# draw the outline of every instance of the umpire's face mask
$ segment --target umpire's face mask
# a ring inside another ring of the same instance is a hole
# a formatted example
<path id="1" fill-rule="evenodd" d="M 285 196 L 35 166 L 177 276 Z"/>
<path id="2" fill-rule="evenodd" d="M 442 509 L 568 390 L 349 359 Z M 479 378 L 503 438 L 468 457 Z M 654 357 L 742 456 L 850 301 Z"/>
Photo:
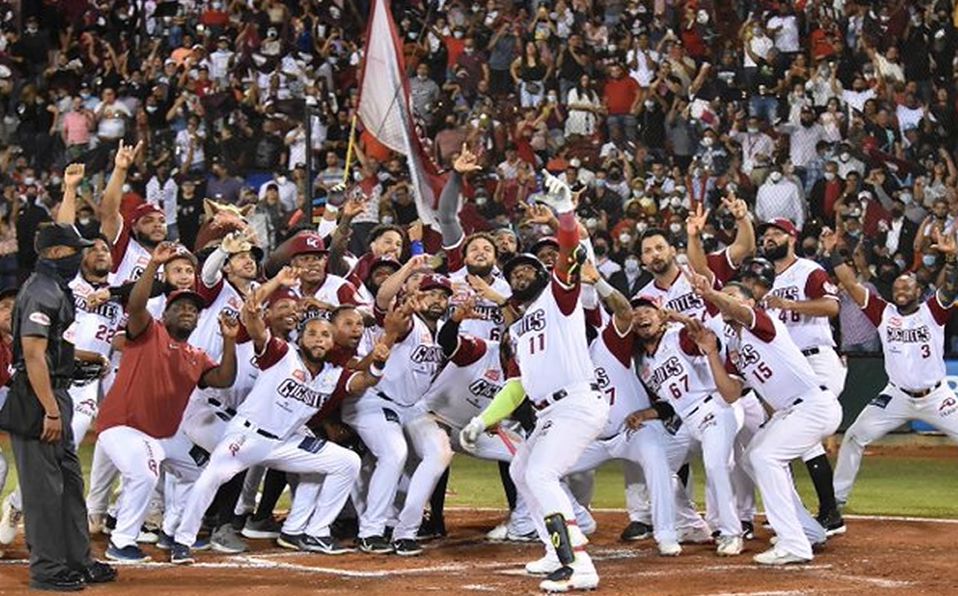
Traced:
<path id="1" fill-rule="evenodd" d="M 58 277 L 63 281 L 67 282 L 73 280 L 79 272 L 83 256 L 81 251 L 77 251 L 72 255 L 57 259 L 45 258 L 41 258 L 39 261 L 46 264 L 55 271 Z"/>

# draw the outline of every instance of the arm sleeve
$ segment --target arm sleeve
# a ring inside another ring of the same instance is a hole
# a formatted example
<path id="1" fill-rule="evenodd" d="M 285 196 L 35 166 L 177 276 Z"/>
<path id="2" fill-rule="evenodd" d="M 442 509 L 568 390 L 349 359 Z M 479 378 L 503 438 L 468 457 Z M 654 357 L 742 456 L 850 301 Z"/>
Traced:
<path id="1" fill-rule="evenodd" d="M 445 185 L 440 195 L 438 207 L 438 219 L 443 245 L 448 246 L 455 246 L 464 235 L 458 218 L 459 198 L 462 186 L 462 178 L 458 172 L 453 171 Z"/>
<path id="2" fill-rule="evenodd" d="M 496 424 L 507 417 L 517 408 L 524 398 L 525 394 L 524 390 L 521 384 L 518 380 L 509 380 L 495 396 L 492 401 L 480 415 L 481 419 L 487 428 Z"/>
<path id="3" fill-rule="evenodd" d="M 437 337 L 437 340 L 446 358 L 450 358 L 458 351 L 460 340 L 459 332 L 460 324 L 450 318 L 441 327 Z"/>
<path id="4" fill-rule="evenodd" d="M 50 299 L 32 292 L 22 292 L 20 299 L 24 303 L 16 306 L 19 321 L 21 337 L 37 337 L 46 339 L 50 337 L 53 320 L 57 315 L 58 309 L 55 304 L 50 304 Z"/>
<path id="5" fill-rule="evenodd" d="M 837 289 L 823 269 L 816 268 L 809 275 L 806 282 L 805 293 L 810 299 L 829 298 L 838 300 Z"/>
<path id="6" fill-rule="evenodd" d="M 113 265 L 112 271 L 115 273 L 121 264 L 130 242 L 131 238 L 129 229 L 126 223 L 121 216 L 120 221 L 120 227 L 115 238 L 111 240 L 111 253 Z"/>
<path id="7" fill-rule="evenodd" d="M 867 291 L 865 304 L 860 308 L 872 324 L 877 327 L 880 325 L 884 311 L 887 305 L 886 301 L 871 291 Z M 929 300 L 929 307 L 933 301 L 937 304 L 937 296 L 932 296 Z M 935 310 L 932 306 L 932 313 L 935 314 Z"/>
<path id="8" fill-rule="evenodd" d="M 208 288 L 213 288 L 217 286 L 222 279 L 222 268 L 229 257 L 228 253 L 221 248 L 217 248 L 209 256 L 203 264 L 201 276 L 202 285 Z"/>
<path id="9" fill-rule="evenodd" d="M 768 314 L 765 310 L 757 308 L 751 309 L 752 315 L 752 321 L 749 329 L 757 338 L 766 343 L 770 342 L 775 338 L 776 330 L 773 322 Z"/>
<path id="10" fill-rule="evenodd" d="M 331 236 L 334 232 L 338 225 L 336 220 L 327 220 L 326 218 L 322 218 L 317 228 L 317 233 L 324 238 Z"/>

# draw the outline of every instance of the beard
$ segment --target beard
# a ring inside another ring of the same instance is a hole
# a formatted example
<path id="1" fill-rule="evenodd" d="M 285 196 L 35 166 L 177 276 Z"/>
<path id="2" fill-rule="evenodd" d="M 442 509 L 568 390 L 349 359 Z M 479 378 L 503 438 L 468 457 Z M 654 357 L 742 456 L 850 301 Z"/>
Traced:
<path id="1" fill-rule="evenodd" d="M 133 235 L 137 242 L 141 244 L 145 248 L 151 250 L 157 247 L 160 242 L 156 242 L 150 239 L 148 235 L 142 234 L 138 232 L 134 231 Z"/>
<path id="2" fill-rule="evenodd" d="M 324 363 L 325 355 L 325 350 L 320 354 L 321 348 L 306 348 L 305 346 L 301 346 L 301 353 L 304 359 L 310 364 L 319 365 Z"/>
<path id="3" fill-rule="evenodd" d="M 786 257 L 788 253 L 788 244 L 781 244 L 770 248 L 762 247 L 762 255 L 769 260 L 773 262 L 780 260 Z"/>
<path id="4" fill-rule="evenodd" d="M 546 286 L 548 282 L 548 275 L 544 272 L 540 272 L 536 277 L 534 281 L 530 282 L 527 287 L 520 289 L 512 288 L 512 296 L 523 303 L 530 301 L 538 295 Z"/>
<path id="5" fill-rule="evenodd" d="M 491 274 L 494 266 L 493 264 L 483 266 L 473 265 L 467 265 L 467 270 L 469 274 L 474 275 L 481 278 L 484 278 Z"/>

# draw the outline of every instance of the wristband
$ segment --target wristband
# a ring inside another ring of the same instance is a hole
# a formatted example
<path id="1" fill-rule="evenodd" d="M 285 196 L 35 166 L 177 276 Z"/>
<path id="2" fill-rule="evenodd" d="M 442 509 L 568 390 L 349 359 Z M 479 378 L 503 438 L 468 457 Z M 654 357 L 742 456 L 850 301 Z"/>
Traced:
<path id="1" fill-rule="evenodd" d="M 615 290 L 605 279 L 601 279 L 593 285 L 599 296 L 604 299 L 610 296 Z"/>
<path id="2" fill-rule="evenodd" d="M 412 240 L 410 246 L 410 251 L 412 256 L 417 256 L 425 253 L 424 246 L 421 240 Z"/>
<path id="3" fill-rule="evenodd" d="M 384 374 L 384 368 L 374 361 L 369 368 L 369 374 L 376 378 L 382 378 Z"/>
<path id="4" fill-rule="evenodd" d="M 60 419 L 60 415 L 55 416 L 45 415 L 45 418 L 51 420 L 58 420 Z"/>
<path id="5" fill-rule="evenodd" d="M 331 214 L 335 214 L 339 212 L 339 207 L 330 203 L 327 202 L 324 207 L 325 211 Z"/>
<path id="6" fill-rule="evenodd" d="M 833 268 L 842 265 L 846 264 L 846 260 L 844 256 L 840 254 L 838 250 L 833 251 L 830 256 L 830 261 Z"/>

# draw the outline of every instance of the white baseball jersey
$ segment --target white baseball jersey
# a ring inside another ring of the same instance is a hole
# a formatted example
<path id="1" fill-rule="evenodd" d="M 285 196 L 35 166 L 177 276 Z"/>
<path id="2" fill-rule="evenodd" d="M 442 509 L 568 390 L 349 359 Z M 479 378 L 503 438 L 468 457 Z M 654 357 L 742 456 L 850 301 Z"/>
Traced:
<path id="1" fill-rule="evenodd" d="M 882 344 L 886 372 L 890 381 L 900 388 L 919 392 L 933 386 L 947 375 L 944 359 L 944 327 L 953 313 L 953 305 L 947 308 L 942 305 L 936 293 L 919 306 L 918 310 L 908 315 L 901 314 L 896 306 L 871 293 L 862 309 L 871 322 L 877 327 Z"/>
<path id="2" fill-rule="evenodd" d="M 198 283 L 197 292 L 205 299 L 207 307 L 200 312 L 196 327 L 189 337 L 189 343 L 204 350 L 215 361 L 222 360 L 223 342 L 219 327 L 219 315 L 222 313 L 237 320 L 244 304 L 244 298 L 237 288 L 224 277 L 212 287 L 205 286 L 202 281 Z M 258 284 L 254 283 L 250 288 L 254 290 Z"/>
<path id="3" fill-rule="evenodd" d="M 787 269 L 776 275 L 773 287 L 768 294 L 790 300 L 805 301 L 823 298 L 838 300 L 837 287 L 832 283 L 824 269 L 814 261 L 798 257 Z M 792 338 L 801 350 L 824 346 L 834 347 L 835 344 L 828 317 L 802 315 L 794 312 L 769 309 L 769 315 L 777 318 L 784 323 Z"/>
<path id="4" fill-rule="evenodd" d="M 646 387 L 661 399 L 667 399 L 679 415 L 685 418 L 708 397 L 716 393 L 717 389 L 707 359 L 701 353 L 682 325 L 675 323 L 668 325 L 653 355 L 644 352 L 639 370 L 639 374 Z"/>
<path id="5" fill-rule="evenodd" d="M 323 284 L 310 296 L 329 305 L 338 306 L 345 304 L 357 305 L 361 303 L 357 296 L 357 290 L 351 283 L 344 278 L 331 274 L 327 274 Z M 302 297 L 303 295 L 301 286 L 297 286 L 293 291 L 298 295 Z"/>
<path id="6" fill-rule="evenodd" d="M 69 329 L 69 333 L 73 336 L 71 340 L 77 349 L 93 352 L 108 356 L 112 349 L 112 341 L 114 336 L 124 322 L 124 309 L 118 301 L 111 299 L 92 309 L 88 307 L 87 298 L 100 289 L 106 289 L 107 285 L 94 286 L 84 279 L 81 273 L 68 284 L 73 293 L 76 313 L 75 322 Z"/>
<path id="7" fill-rule="evenodd" d="M 260 369 L 256 366 L 256 356 L 253 341 L 246 341 L 236 345 L 237 368 L 235 381 L 231 387 L 225 388 L 197 388 L 191 398 L 205 401 L 212 399 L 220 403 L 223 408 L 237 409 L 239 405 L 243 403 L 253 387 L 260 373 Z"/>
<path id="8" fill-rule="evenodd" d="M 699 295 L 694 292 L 688 279 L 681 271 L 677 271 L 676 276 L 667 287 L 661 287 L 654 279 L 638 290 L 635 296 L 642 297 L 652 300 L 661 307 L 703 320 L 708 318 L 706 303 Z M 731 262 L 727 250 L 707 255 L 708 265 L 715 277 L 718 288 L 734 275 L 735 269 Z"/>
<path id="9" fill-rule="evenodd" d="M 166 305 L 166 295 L 161 295 L 150 298 L 147 303 L 147 310 L 154 319 L 161 320 L 165 311 Z"/>
<path id="10" fill-rule="evenodd" d="M 460 336 L 459 345 L 447 364 L 435 379 L 423 398 L 424 406 L 441 420 L 454 427 L 465 427 L 472 418 L 480 414 L 503 386 L 505 374 L 500 363 L 500 343 L 467 336 Z"/>
<path id="11" fill-rule="evenodd" d="M 504 328 L 504 320 L 501 307 L 485 298 L 477 297 L 475 311 L 477 318 L 470 318 L 461 323 L 461 333 L 475 337 L 497 341 L 501 339 Z M 475 294 L 468 285 L 467 279 L 468 271 L 463 259 L 462 248 L 465 237 L 454 247 L 445 248 L 450 279 L 453 283 L 456 291 L 450 301 L 450 310 L 464 301 L 470 296 Z M 496 267 L 492 274 L 491 288 L 501 296 L 508 298 L 512 295 L 511 288 Z"/>
<path id="12" fill-rule="evenodd" d="M 113 259 L 113 270 L 109 278 L 110 285 L 117 286 L 138 280 L 141 276 L 152 257 L 151 253 L 136 240 L 132 237 L 130 228 L 124 220 L 117 236 L 113 241 L 111 250 Z M 157 278 L 162 279 L 163 266 L 160 266 L 157 271 Z"/>
<path id="13" fill-rule="evenodd" d="M 578 299 L 581 287 L 578 282 L 571 286 L 566 286 L 552 274 L 550 282 L 537 298 L 528 305 L 524 314 L 510 326 L 509 333 L 521 382 L 529 398 L 536 404 L 545 405 L 554 393 L 572 386 L 593 383 L 595 378 L 587 342 L 584 309 Z"/>
<path id="14" fill-rule="evenodd" d="M 412 315 L 412 327 L 406 335 L 393 346 L 385 367 L 383 377 L 377 386 L 368 391 L 374 395 L 384 394 L 389 400 L 405 406 L 411 406 L 418 402 L 426 392 L 445 360 L 442 349 L 427 324 L 417 315 Z"/>
<path id="15" fill-rule="evenodd" d="M 345 397 L 350 378 L 356 373 L 329 363 L 314 377 L 304 363 L 297 346 L 276 338 L 271 338 L 261 355 L 257 355 L 254 362 L 261 371 L 247 397 L 237 410 L 237 416 L 248 420 L 262 430 L 284 440 L 294 434 L 324 406 L 331 401 L 339 401 Z"/>
<path id="16" fill-rule="evenodd" d="M 758 308 L 752 310 L 753 317 L 751 326 L 728 338 L 726 368 L 730 373 L 738 376 L 761 396 L 773 409 L 778 410 L 792 405 L 799 396 L 804 395 L 818 387 L 819 383 L 814 371 L 793 340 L 782 322 L 769 316 L 765 310 Z"/>
<path id="17" fill-rule="evenodd" d="M 634 339 L 630 326 L 623 335 L 616 329 L 614 321 L 610 320 L 590 346 L 590 353 L 594 367 L 596 380 L 602 393 L 607 397 L 610 405 L 610 413 L 605 427 L 599 437 L 605 439 L 625 431 L 625 422 L 627 417 L 637 410 L 648 408 L 651 404 L 648 395 L 635 373 L 632 366 Z"/>

